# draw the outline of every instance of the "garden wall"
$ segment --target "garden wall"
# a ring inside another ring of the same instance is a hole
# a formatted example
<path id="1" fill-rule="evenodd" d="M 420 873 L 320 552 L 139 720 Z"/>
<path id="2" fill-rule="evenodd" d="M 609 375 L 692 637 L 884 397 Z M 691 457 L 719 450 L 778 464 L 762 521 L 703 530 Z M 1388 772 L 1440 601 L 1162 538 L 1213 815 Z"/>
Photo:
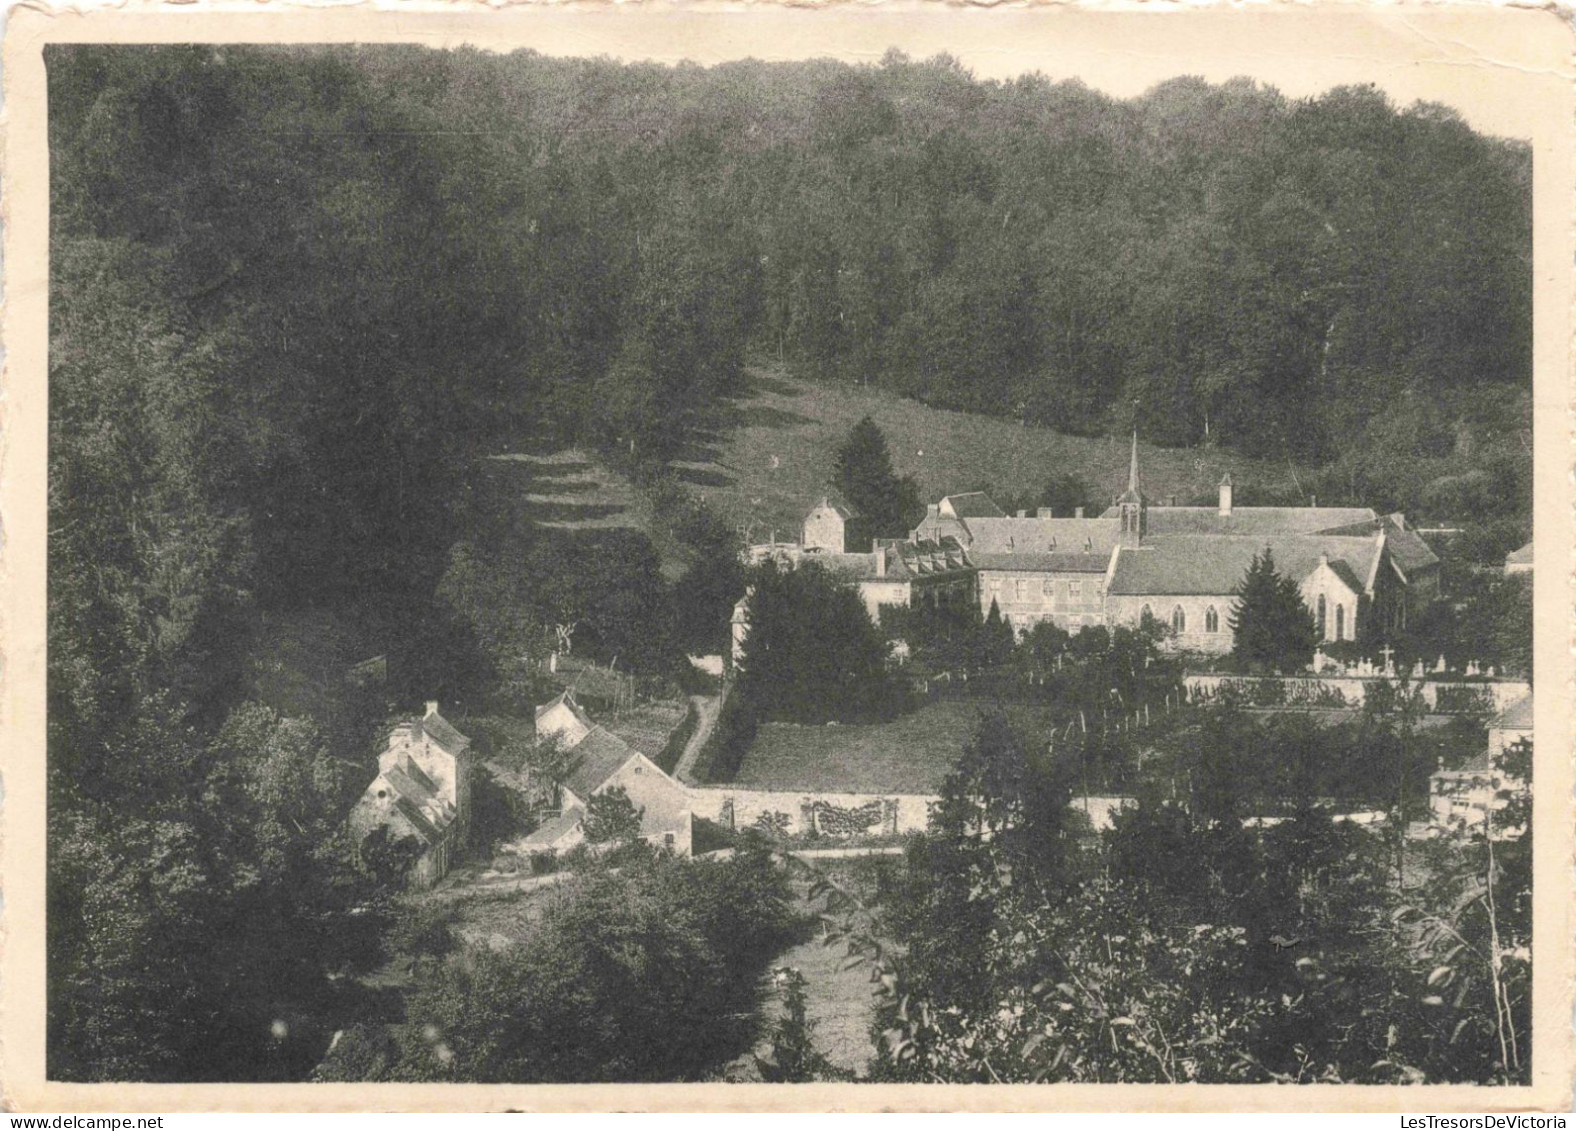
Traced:
<path id="1" fill-rule="evenodd" d="M 754 826 L 763 815 L 780 815 L 777 832 L 786 835 L 806 835 L 813 832 L 831 836 L 892 835 L 926 830 L 930 808 L 940 798 L 920 795 L 832 793 L 816 791 L 755 790 L 720 785 L 691 787 L 691 804 L 694 815 L 740 831 Z"/>
<path id="2" fill-rule="evenodd" d="M 763 815 L 782 815 L 787 821 L 777 818 L 779 835 L 806 835 L 812 832 L 828 836 L 884 836 L 926 831 L 932 806 L 941 800 L 936 796 L 897 794 L 868 794 L 755 790 L 721 786 L 691 787 L 692 814 L 729 828 L 743 830 L 754 826 Z M 1135 803 L 1131 798 L 1092 796 L 1072 798 L 1071 808 L 1087 815 L 1095 831 L 1110 829 L 1115 814 Z"/>
<path id="3" fill-rule="evenodd" d="M 1375 685 L 1395 686 L 1395 681 L 1380 676 L 1278 677 L 1248 677 L 1225 674 L 1191 674 L 1182 680 L 1190 702 L 1207 702 L 1235 694 L 1244 704 L 1359 709 Z M 1464 713 L 1478 706 L 1497 714 L 1531 693 L 1531 685 L 1523 681 L 1500 680 L 1484 681 L 1423 681 L 1416 684 L 1429 711 L 1440 713 Z"/>

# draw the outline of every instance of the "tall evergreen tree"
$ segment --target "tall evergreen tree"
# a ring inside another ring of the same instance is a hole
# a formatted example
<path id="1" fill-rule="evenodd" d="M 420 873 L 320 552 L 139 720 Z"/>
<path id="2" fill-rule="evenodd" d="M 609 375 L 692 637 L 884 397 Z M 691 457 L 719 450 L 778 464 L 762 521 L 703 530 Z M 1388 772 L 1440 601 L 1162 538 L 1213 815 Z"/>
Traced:
<path id="1" fill-rule="evenodd" d="M 918 507 L 918 489 L 911 477 L 898 477 L 894 469 L 885 437 L 871 417 L 867 416 L 856 424 L 836 454 L 833 483 L 848 502 L 867 519 L 873 537 L 899 537 L 907 530 Z"/>
<path id="2" fill-rule="evenodd" d="M 857 594 L 814 563 L 787 572 L 767 563 L 752 574 L 748 608 L 749 625 L 740 660 L 736 695 L 758 718 L 808 723 L 868 721 L 891 717 L 902 703 L 899 687 L 886 670 L 887 645 L 869 618 Z"/>
<path id="3" fill-rule="evenodd" d="M 1256 555 L 1235 591 L 1235 601 L 1229 620 L 1234 635 L 1233 656 L 1250 667 L 1292 672 L 1308 663 L 1317 645 L 1317 631 L 1312 615 L 1304 604 L 1297 582 L 1276 572 L 1272 551 L 1267 546 L 1263 553 Z"/>

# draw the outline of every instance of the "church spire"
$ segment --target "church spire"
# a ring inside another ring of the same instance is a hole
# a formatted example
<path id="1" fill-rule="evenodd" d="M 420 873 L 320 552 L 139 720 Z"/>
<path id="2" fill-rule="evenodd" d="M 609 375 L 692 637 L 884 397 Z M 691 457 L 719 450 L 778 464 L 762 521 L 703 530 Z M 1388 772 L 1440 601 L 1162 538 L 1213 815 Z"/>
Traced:
<path id="1" fill-rule="evenodd" d="M 1145 505 L 1139 482 L 1137 433 L 1135 428 L 1133 435 L 1128 489 L 1118 500 L 1118 507 L 1121 520 L 1121 544 L 1131 547 L 1139 545 L 1146 525 Z"/>
<path id="2" fill-rule="evenodd" d="M 1133 435 L 1129 479 L 1127 489 L 1119 498 L 1118 503 L 1138 503 L 1142 501 L 1142 495 L 1139 480 L 1137 432 L 1135 428 Z"/>

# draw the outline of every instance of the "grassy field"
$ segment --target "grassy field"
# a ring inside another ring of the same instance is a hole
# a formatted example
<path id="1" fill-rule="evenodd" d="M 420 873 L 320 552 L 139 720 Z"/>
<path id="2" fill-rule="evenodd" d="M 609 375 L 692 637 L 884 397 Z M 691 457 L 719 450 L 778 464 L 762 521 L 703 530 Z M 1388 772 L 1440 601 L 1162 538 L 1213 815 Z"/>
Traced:
<path id="1" fill-rule="evenodd" d="M 941 700 L 890 723 L 874 725 L 811 726 L 777 723 L 764 724 L 733 780 L 738 785 L 764 789 L 793 789 L 934 794 L 975 732 L 985 705 L 977 702 Z M 1008 709 L 1009 718 L 1026 734 L 1037 735 L 1054 724 L 1050 710 L 1016 705 Z"/>
<path id="2" fill-rule="evenodd" d="M 836 450 L 855 423 L 868 414 L 885 433 L 898 472 L 915 476 L 925 501 L 988 483 L 1005 492 L 1037 490 L 1055 474 L 1074 474 L 1086 482 L 1102 501 L 1119 493 L 1126 485 L 1130 448 L 1125 439 L 1070 436 L 997 418 L 937 409 L 883 392 L 849 387 L 819 386 L 787 379 L 780 372 L 756 368 L 751 392 L 732 406 L 712 444 L 694 460 L 673 466 L 692 491 L 737 525 L 751 526 L 751 540 L 765 541 L 775 527 L 780 536 L 794 537 L 805 511 L 827 488 Z M 1291 477 L 1289 466 L 1247 459 L 1220 449 L 1163 449 L 1140 444 L 1143 488 L 1151 496 L 1212 494 L 1228 469 L 1238 485 L 1272 486 Z"/>

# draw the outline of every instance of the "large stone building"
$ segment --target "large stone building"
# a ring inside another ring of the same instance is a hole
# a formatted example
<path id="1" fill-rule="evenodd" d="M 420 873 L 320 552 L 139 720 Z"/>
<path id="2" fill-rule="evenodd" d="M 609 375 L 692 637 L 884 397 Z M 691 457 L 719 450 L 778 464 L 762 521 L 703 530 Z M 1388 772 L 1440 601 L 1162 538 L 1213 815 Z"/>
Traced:
<path id="1" fill-rule="evenodd" d="M 1269 551 L 1279 572 L 1296 580 L 1324 641 L 1372 641 L 1406 625 L 1410 617 L 1438 594 L 1438 559 L 1402 516 L 1355 507 L 1237 507 L 1230 475 L 1222 480 L 1215 506 L 1156 505 L 1142 491 L 1135 434 L 1127 489 L 1099 516 L 1057 516 L 1047 509 L 1008 515 L 982 492 L 951 495 L 932 505 L 905 542 L 878 540 L 871 553 L 850 553 L 836 538 L 836 512 L 825 500 L 810 513 L 802 544 L 756 548 L 755 558 L 773 554 L 787 563 L 816 558 L 857 585 L 874 619 L 882 607 L 946 599 L 976 601 L 983 615 L 993 603 L 1019 632 L 1046 621 L 1073 632 L 1088 625 L 1137 625 L 1147 613 L 1171 629 L 1169 646 L 1219 654 L 1232 648 L 1230 617 L 1235 590 L 1256 555 Z"/>
<path id="2" fill-rule="evenodd" d="M 462 849 L 469 826 L 472 761 L 471 742 L 441 716 L 436 701 L 428 701 L 423 716 L 394 725 L 379 759 L 379 771 L 348 816 L 351 830 L 360 844 L 377 829 L 385 830 L 391 842 L 413 837 L 420 850 L 409 877 L 414 886 L 431 886 L 447 872 Z"/>

